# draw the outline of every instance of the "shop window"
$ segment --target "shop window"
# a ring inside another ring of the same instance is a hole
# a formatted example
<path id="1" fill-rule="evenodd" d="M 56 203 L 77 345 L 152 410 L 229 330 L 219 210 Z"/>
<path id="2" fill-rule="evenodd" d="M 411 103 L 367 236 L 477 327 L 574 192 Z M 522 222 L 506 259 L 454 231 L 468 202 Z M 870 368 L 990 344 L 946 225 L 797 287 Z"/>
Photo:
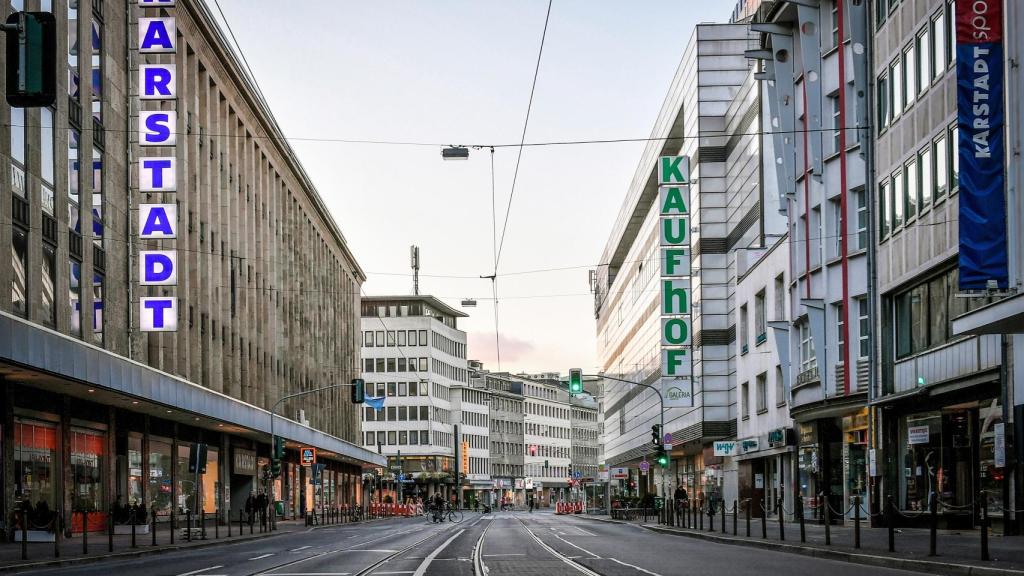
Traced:
<path id="1" fill-rule="evenodd" d="M 58 460 L 58 431 L 54 425 L 36 422 L 16 421 L 14 428 L 14 457 L 15 497 L 18 501 L 31 503 L 34 510 L 55 510 L 57 503 L 57 485 L 60 472 L 56 467 Z"/>
<path id="2" fill-rule="evenodd" d="M 155 508 L 158 514 L 168 514 L 171 510 L 171 472 L 173 464 L 171 453 L 171 441 L 157 438 L 151 436 L 149 442 L 148 464 L 149 472 L 147 491 L 148 505 L 149 510 Z"/>

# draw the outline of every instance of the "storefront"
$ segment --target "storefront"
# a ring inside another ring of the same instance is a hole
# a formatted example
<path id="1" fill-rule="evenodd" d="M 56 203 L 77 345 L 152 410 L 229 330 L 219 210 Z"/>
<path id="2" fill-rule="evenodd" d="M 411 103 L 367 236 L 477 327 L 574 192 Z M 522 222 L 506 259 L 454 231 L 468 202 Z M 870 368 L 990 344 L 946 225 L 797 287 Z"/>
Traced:
<path id="1" fill-rule="evenodd" d="M 793 428 L 780 428 L 758 437 L 738 440 L 738 498 L 742 500 L 750 499 L 753 512 L 759 515 L 762 505 L 769 515 L 774 515 L 780 502 L 788 510 L 794 513 L 792 491 L 786 493 L 787 487 L 792 487 L 793 471 L 793 455 L 795 451 L 795 434 Z"/>
<path id="2" fill-rule="evenodd" d="M 797 423 L 797 447 L 799 490 L 805 518 L 824 521 L 826 501 L 831 508 L 830 517 L 835 523 L 854 516 L 854 501 L 859 498 L 862 518 L 868 509 L 867 452 L 868 413 L 866 408 L 859 408 L 840 416 Z"/>

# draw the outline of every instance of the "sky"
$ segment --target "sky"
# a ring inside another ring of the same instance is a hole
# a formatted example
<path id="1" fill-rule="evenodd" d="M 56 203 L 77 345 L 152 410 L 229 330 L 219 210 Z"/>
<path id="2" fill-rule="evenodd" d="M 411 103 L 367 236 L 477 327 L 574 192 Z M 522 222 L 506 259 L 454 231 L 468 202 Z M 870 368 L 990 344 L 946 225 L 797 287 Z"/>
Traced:
<path id="1" fill-rule="evenodd" d="M 547 7 L 546 0 L 464 1 L 218 0 L 274 115 L 367 274 L 364 292 L 369 295 L 412 294 L 409 245 L 420 246 L 420 293 L 433 295 L 470 315 L 458 324 L 468 335 L 468 356 L 498 370 L 491 280 L 479 278 L 494 272 L 494 247 L 508 213 L 497 278 L 501 371 L 565 372 L 573 366 L 596 372 L 596 325 L 587 274 L 599 261 L 643 150 L 643 143 L 627 143 L 524 147 L 513 197 L 509 203 L 518 147 L 495 148 L 493 220 L 490 145 L 520 143 Z M 553 0 L 526 139 L 527 143 L 648 137 L 696 22 L 726 22 L 735 3 L 731 0 L 617 1 Z M 441 147 L 448 144 L 474 146 L 467 161 L 441 161 Z M 331 139 L 421 142 L 436 145 L 416 146 L 340 143 Z M 476 307 L 461 307 L 462 299 L 476 299 Z"/>

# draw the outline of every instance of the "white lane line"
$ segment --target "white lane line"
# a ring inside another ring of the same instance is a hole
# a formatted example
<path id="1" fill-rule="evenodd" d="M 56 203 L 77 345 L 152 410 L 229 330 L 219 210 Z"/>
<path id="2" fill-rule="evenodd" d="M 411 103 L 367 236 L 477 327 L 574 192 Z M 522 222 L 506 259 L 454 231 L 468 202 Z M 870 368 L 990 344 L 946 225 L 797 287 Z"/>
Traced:
<path id="1" fill-rule="evenodd" d="M 386 575 L 407 574 L 411 574 L 414 572 L 410 570 L 411 571 L 381 571 L 373 572 L 373 574 L 378 575 Z"/>
<path id="2" fill-rule="evenodd" d="M 486 557 L 494 557 L 515 556 L 524 556 L 527 554 L 523 553 L 499 553 L 497 554 L 485 554 L 481 556 Z"/>
<path id="3" fill-rule="evenodd" d="M 429 566 L 437 555 L 438 555 L 453 541 L 458 537 L 465 532 L 465 529 L 460 529 L 452 536 L 433 551 L 424 559 L 414 572 L 414 576 L 423 576 Z"/>
<path id="4" fill-rule="evenodd" d="M 335 552 L 363 552 L 386 553 L 394 553 L 398 550 L 390 549 L 342 549 Z"/>
<path id="5" fill-rule="evenodd" d="M 258 560 L 269 557 L 274 556 L 274 554 L 272 553 L 267 553 L 257 556 L 258 557 L 249 558 L 250 561 Z"/>
<path id="6" fill-rule="evenodd" d="M 548 545 L 527 526 L 525 522 L 519 519 L 523 526 L 532 538 L 546 551 L 560 560 L 564 563 L 582 573 L 588 576 L 601 576 L 598 573 L 580 564 L 566 556 L 558 552 Z"/>
<path id="7" fill-rule="evenodd" d="M 641 572 L 647 574 L 651 576 L 662 576 L 657 573 L 632 564 L 626 563 L 614 558 L 609 557 L 608 559 L 621 565 L 629 567 Z"/>
<path id="8" fill-rule="evenodd" d="M 192 571 L 184 573 L 179 574 L 176 576 L 190 576 L 198 574 L 219 568 L 223 568 L 223 565 L 217 565 Z"/>
<path id="9" fill-rule="evenodd" d="M 351 573 L 345 572 L 309 572 L 287 573 L 272 572 L 272 573 L 261 574 L 260 576 L 351 576 Z"/>
<path id="10" fill-rule="evenodd" d="M 556 534 L 555 537 L 565 543 L 586 553 L 595 558 L 600 558 L 600 556 L 589 551 L 567 540 Z"/>
<path id="11" fill-rule="evenodd" d="M 294 549 L 291 549 L 290 552 L 296 552 L 311 548 L 313 546 L 309 545 L 305 545 Z"/>

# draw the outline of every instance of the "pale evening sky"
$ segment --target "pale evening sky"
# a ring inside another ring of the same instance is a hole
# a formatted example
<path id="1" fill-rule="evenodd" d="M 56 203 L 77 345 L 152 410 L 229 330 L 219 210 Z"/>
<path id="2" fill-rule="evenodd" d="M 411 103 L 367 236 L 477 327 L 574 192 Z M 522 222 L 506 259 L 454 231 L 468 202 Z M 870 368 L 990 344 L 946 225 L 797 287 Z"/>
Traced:
<path id="1" fill-rule="evenodd" d="M 547 5 L 547 1 L 336 1 L 219 0 L 283 133 L 292 138 L 416 141 L 470 145 L 519 143 Z M 412 293 L 409 244 L 421 246 L 421 293 L 436 295 L 457 308 L 462 298 L 477 298 L 478 304 L 459 325 L 469 334 L 468 355 L 496 370 L 493 304 L 490 281 L 477 278 L 491 273 L 493 265 L 489 150 L 472 150 L 467 162 L 442 162 L 439 147 L 388 146 L 292 140 L 292 145 L 369 277 L 363 289 L 368 295 Z M 597 371 L 595 323 L 587 270 L 597 265 L 643 148 L 642 142 L 525 148 L 498 271 L 502 370 L 566 372 L 572 366 Z M 620 1 L 554 0 L 526 140 L 530 142 L 647 137 L 696 22 L 726 22 L 735 3 L 730 0 Z M 498 236 L 508 203 L 517 148 L 503 148 L 495 153 Z M 557 271 L 521 273 L 552 268 L 570 268 Z"/>

